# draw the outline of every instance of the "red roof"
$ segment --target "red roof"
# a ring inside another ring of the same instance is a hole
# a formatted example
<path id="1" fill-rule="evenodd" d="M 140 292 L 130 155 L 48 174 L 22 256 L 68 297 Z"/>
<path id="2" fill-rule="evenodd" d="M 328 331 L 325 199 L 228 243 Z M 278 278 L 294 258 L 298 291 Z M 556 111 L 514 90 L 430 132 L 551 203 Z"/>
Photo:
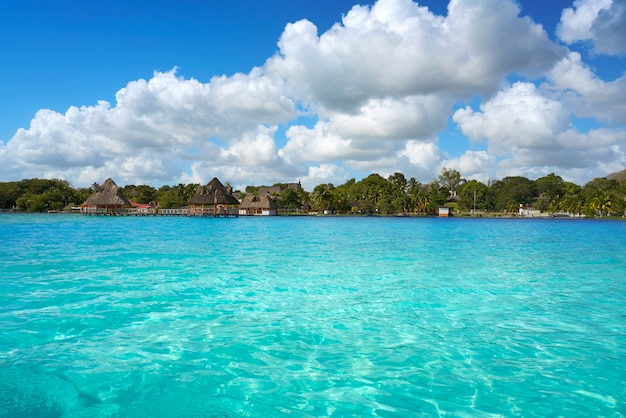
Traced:
<path id="1" fill-rule="evenodd" d="M 138 203 L 131 200 L 129 200 L 129 201 L 132 206 L 136 208 L 147 209 L 154 208 L 158 207 L 158 202 L 151 202 L 147 204 Z"/>

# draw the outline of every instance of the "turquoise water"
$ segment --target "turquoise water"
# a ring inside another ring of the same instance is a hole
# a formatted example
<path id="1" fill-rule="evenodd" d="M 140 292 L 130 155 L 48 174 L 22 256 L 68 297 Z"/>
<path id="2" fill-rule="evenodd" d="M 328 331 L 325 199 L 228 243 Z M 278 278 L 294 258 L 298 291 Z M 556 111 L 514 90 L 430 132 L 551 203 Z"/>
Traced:
<path id="1" fill-rule="evenodd" d="M 0 417 L 176 417 L 373 416 L 382 417 L 441 416 L 626 416 L 626 223 L 606 221 L 371 218 L 129 218 L 70 215 L 0 215 Z"/>

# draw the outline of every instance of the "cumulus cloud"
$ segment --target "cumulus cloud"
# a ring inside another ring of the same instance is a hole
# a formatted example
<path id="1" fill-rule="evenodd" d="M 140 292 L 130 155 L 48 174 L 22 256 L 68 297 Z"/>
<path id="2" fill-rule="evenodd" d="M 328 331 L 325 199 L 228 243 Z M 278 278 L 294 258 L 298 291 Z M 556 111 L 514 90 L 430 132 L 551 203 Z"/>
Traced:
<path id="1" fill-rule="evenodd" d="M 440 170 L 446 167 L 454 167 L 468 180 L 473 179 L 486 183 L 491 179 L 495 179 L 497 160 L 495 156 L 485 151 L 475 151 L 469 150 L 459 157 L 444 160 L 440 165 Z"/>
<path id="2" fill-rule="evenodd" d="M 580 41 L 591 41 L 596 52 L 614 55 L 621 55 L 626 53 L 626 0 L 576 0 L 571 8 L 563 9 L 558 34 L 562 40 L 568 43 L 574 43 Z"/>
<path id="3" fill-rule="evenodd" d="M 275 183 L 277 178 L 283 178 L 287 176 L 298 177 L 306 174 L 305 167 L 299 168 L 290 164 L 278 154 L 275 138 L 276 126 L 268 127 L 260 124 L 255 131 L 244 132 L 240 137 L 231 140 L 228 146 L 219 145 L 212 142 L 205 143 L 201 149 L 195 150 L 193 157 L 194 161 L 191 166 L 191 172 L 181 179 L 185 182 L 204 182 L 218 172 L 235 184 L 244 184 L 252 178 L 257 182 Z"/>
<path id="4" fill-rule="evenodd" d="M 536 75 L 550 68 L 564 51 L 550 41 L 542 27 L 525 18 L 519 18 L 519 7 L 512 1 L 488 0 L 451 0 L 447 17 L 436 16 L 427 9 L 409 0 L 379 0 L 373 7 L 356 6 L 344 17 L 342 26 L 338 24 L 320 36 L 312 22 L 304 20 L 287 25 L 279 42 L 280 53 L 267 62 L 268 71 L 290 81 L 302 96 L 326 109 L 351 113 L 372 99 L 400 98 L 452 91 L 457 97 L 474 93 L 495 91 L 504 77 L 511 72 Z"/>
<path id="5" fill-rule="evenodd" d="M 626 90 L 626 75 L 611 82 L 606 82 L 598 78 L 587 65 L 582 62 L 580 54 L 572 51 L 568 56 L 563 58 L 548 74 L 552 88 L 559 92 L 561 101 L 572 109 L 577 117 L 588 118 L 596 118 L 600 120 L 622 124 L 626 124 L 626 103 L 623 98 Z"/>
<path id="6" fill-rule="evenodd" d="M 345 165 L 358 170 L 397 171 L 401 168 L 424 178 L 432 178 L 443 154 L 432 138 L 447 125 L 453 104 L 478 92 L 488 94 L 494 93 L 506 75 L 513 72 L 533 76 L 543 74 L 564 55 L 564 50 L 550 42 L 542 27 L 525 18 L 520 18 L 517 3 L 491 0 L 450 2 L 447 17 L 438 16 L 409 0 L 381 0 L 371 7 L 355 5 L 341 22 L 320 36 L 312 22 L 304 20 L 287 25 L 279 42 L 280 52 L 266 62 L 266 74 L 287 80 L 292 91 L 316 111 L 321 120 L 313 127 L 293 126 L 287 131 L 288 143 L 279 153 L 288 161 L 331 163 L 342 159 Z M 389 141 L 403 141 L 395 145 Z"/>
<path id="7" fill-rule="evenodd" d="M 309 166 L 307 174 L 300 179 L 302 187 L 306 190 L 313 190 L 314 187 L 320 184 L 324 184 L 331 183 L 336 185 L 343 183 L 349 179 L 350 177 L 349 173 L 342 167 L 336 164 L 320 164 L 320 165 Z"/>
<path id="8" fill-rule="evenodd" d="M 267 134 L 260 139 L 251 140 L 246 135 L 267 124 L 287 121 L 298 115 L 293 100 L 286 96 L 280 82 L 264 76 L 260 69 L 254 69 L 248 74 L 236 74 L 231 77 L 216 77 L 206 84 L 193 79 L 178 78 L 174 70 L 164 73 L 156 71 L 151 79 L 133 81 L 117 92 L 115 107 L 101 100 L 96 106 L 71 107 L 63 114 L 50 110 L 41 110 L 35 115 L 28 129 L 20 129 L 3 148 L 4 168 L 24 177 L 44 176 L 54 173 L 62 174 L 66 170 L 81 179 L 94 176 L 87 176 L 80 171 L 100 174 L 105 169 L 104 179 L 114 174 L 123 181 L 138 182 L 144 179 L 171 180 L 180 175 L 180 165 L 187 159 L 195 159 L 199 157 L 196 151 L 205 147 L 209 138 L 221 138 L 225 145 L 215 153 L 223 162 L 246 166 L 263 161 L 274 164 L 277 158 L 273 136 L 268 146 Z M 274 135 L 275 128 L 268 133 Z"/>
<path id="9" fill-rule="evenodd" d="M 626 131 L 621 128 L 611 129 L 601 128 L 582 133 L 571 125 L 571 113 L 562 103 L 543 94 L 534 84 L 526 82 L 518 82 L 498 93 L 493 99 L 480 106 L 478 113 L 469 107 L 457 110 L 453 118 L 466 136 L 475 141 L 486 140 L 489 154 L 497 158 L 497 174 L 503 176 L 513 172 L 520 174 L 529 173 L 547 173 L 554 171 L 566 174 L 570 171 L 593 168 L 598 172 L 607 173 L 603 162 L 610 161 L 624 163 L 624 144 L 626 144 Z"/>
<path id="10" fill-rule="evenodd" d="M 568 43 L 591 39 L 593 36 L 591 28 L 600 11 L 610 6 L 613 0 L 575 0 L 572 8 L 566 8 L 562 11 L 560 24 L 557 30 L 558 34 L 562 40 Z"/>
<path id="11" fill-rule="evenodd" d="M 398 156 L 407 159 L 412 169 L 407 173 L 418 178 L 428 178 L 427 175 L 433 173 L 435 168 L 441 160 L 441 151 L 435 142 L 423 142 L 411 140 L 406 143 L 404 149 L 398 152 Z"/>
<path id="12" fill-rule="evenodd" d="M 621 93 L 626 88 L 624 77 L 608 83 L 596 77 L 577 55 L 550 41 L 542 26 L 520 15 L 519 5 L 514 0 L 450 0 L 447 16 L 439 16 L 410 0 L 379 0 L 372 6 L 354 6 L 341 21 L 322 34 L 311 21 L 303 20 L 287 24 L 277 44 L 277 53 L 247 73 L 217 76 L 205 83 L 176 76 L 176 70 L 154 73 L 151 79 L 130 81 L 115 94 L 115 103 L 99 102 L 93 106 L 71 107 L 64 113 L 48 110 L 38 111 L 27 129 L 20 129 L 7 143 L 0 143 L 0 176 L 4 179 L 59 176 L 82 186 L 113 176 L 120 183 L 206 182 L 215 175 L 238 185 L 300 180 L 303 185 L 345 181 L 354 171 L 387 174 L 399 171 L 422 180 L 433 179 L 444 164 L 479 177 L 481 169 L 492 176 L 512 170 L 532 172 L 533 167 L 562 167 L 579 173 L 595 164 L 594 158 L 617 163 L 623 160 L 623 132 L 617 126 L 582 132 L 572 127 L 572 116 L 597 118 L 618 125 L 626 121 Z M 613 19 L 623 0 L 608 0 L 589 9 L 591 0 L 578 0 L 570 12 L 564 12 L 560 32 L 563 39 L 609 39 L 593 28 L 610 11 Z M 479 111 L 467 106 L 455 112 L 453 120 L 472 141 L 486 141 L 487 151 L 471 151 L 452 159 L 439 146 L 438 137 L 449 125 L 454 106 L 479 98 L 484 101 Z M 501 90 L 510 76 L 525 80 Z M 297 122 L 303 114 L 313 122 L 305 126 Z M 546 80 L 540 89 L 532 83 L 537 79 Z M 618 17 L 608 26 L 619 29 Z"/>

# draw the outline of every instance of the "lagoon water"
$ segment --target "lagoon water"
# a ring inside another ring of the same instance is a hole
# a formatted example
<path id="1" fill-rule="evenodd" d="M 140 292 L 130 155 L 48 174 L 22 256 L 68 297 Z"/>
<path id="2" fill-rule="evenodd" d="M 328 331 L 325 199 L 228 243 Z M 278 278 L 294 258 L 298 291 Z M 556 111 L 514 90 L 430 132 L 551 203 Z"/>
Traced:
<path id="1" fill-rule="evenodd" d="M 626 416 L 626 223 L 616 221 L 287 217 L 272 218 L 88 217 L 77 215 L 0 215 L 0 417 L 300 417 L 523 416 Z"/>

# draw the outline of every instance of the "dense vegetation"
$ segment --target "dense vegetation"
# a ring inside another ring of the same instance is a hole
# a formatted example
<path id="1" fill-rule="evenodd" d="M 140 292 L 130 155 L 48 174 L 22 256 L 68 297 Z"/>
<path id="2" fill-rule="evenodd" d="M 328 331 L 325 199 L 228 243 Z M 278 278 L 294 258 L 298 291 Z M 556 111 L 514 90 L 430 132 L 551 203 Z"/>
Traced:
<path id="1" fill-rule="evenodd" d="M 465 181 L 455 169 L 443 169 L 438 178 L 428 183 L 422 183 L 413 178 L 408 179 L 401 173 L 396 173 L 386 178 L 374 173 L 359 181 L 352 179 L 341 185 L 320 184 L 310 192 L 284 187 L 282 192 L 274 195 L 282 211 L 295 212 L 304 208 L 342 213 L 376 213 L 380 214 L 401 213 L 428 214 L 435 213 L 439 206 L 448 205 L 461 212 L 501 212 L 516 213 L 520 205 L 531 206 L 545 212 L 566 212 L 577 215 L 600 216 L 611 214 L 623 215 L 626 210 L 626 178 L 597 178 L 582 186 L 567 182 L 553 173 L 535 180 L 517 176 L 509 177 L 486 184 L 476 180 Z M 0 182 L 0 208 L 34 212 L 57 211 L 84 202 L 96 187 L 74 189 L 64 180 L 31 179 L 14 182 Z M 124 195 L 129 199 L 139 203 L 159 202 L 161 208 L 182 207 L 195 194 L 198 184 L 179 184 L 175 186 L 163 186 L 157 189 L 146 185 L 128 185 L 123 188 Z"/>

